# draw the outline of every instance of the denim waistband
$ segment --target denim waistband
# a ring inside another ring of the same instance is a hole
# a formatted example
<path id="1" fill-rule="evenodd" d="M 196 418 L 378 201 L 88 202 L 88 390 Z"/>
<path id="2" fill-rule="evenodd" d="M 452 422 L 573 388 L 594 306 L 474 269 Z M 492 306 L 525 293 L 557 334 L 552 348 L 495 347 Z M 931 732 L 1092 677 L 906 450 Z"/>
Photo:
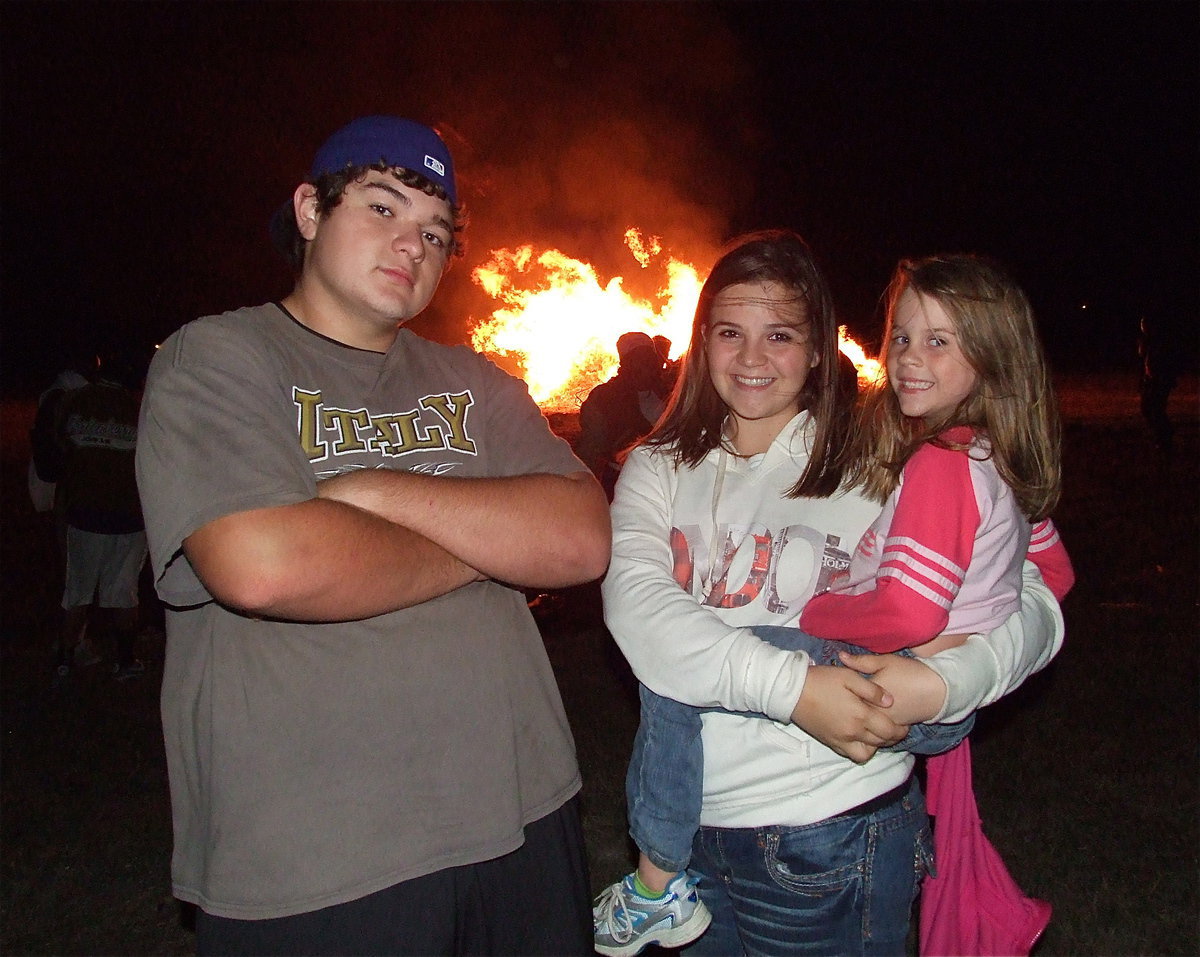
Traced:
<path id="1" fill-rule="evenodd" d="M 887 808 L 901 799 L 908 794 L 912 783 L 911 776 L 900 784 L 878 796 L 837 814 L 832 816 L 829 820 L 840 818 L 865 816 Z"/>

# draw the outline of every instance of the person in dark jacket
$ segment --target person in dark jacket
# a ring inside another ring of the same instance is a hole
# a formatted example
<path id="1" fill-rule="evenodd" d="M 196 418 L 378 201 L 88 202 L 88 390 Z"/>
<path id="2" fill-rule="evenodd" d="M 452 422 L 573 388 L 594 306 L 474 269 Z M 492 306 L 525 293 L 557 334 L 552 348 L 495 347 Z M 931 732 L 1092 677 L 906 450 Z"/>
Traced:
<path id="1" fill-rule="evenodd" d="M 580 439 L 576 452 L 600 481 L 610 502 L 621 465 L 622 453 L 649 431 L 664 409 L 668 392 L 661 355 L 649 335 L 641 332 L 627 332 L 617 340 L 617 349 L 620 362 L 617 374 L 591 391 L 580 408 Z"/>

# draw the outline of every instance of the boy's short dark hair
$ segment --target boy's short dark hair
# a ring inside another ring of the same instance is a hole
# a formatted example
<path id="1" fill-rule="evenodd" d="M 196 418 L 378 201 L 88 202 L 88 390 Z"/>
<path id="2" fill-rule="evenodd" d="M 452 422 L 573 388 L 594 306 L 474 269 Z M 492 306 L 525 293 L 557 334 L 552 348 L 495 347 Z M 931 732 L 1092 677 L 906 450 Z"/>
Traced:
<path id="1" fill-rule="evenodd" d="M 349 166 L 339 172 L 323 173 L 311 182 L 316 191 L 317 211 L 325 214 L 340 203 L 347 186 L 372 171 L 389 172 L 404 185 L 450 202 L 446 189 L 422 175 L 402 167 L 392 167 L 382 164 Z M 272 242 L 297 274 L 302 270 L 307 241 L 296 226 L 291 200 L 277 211 L 270 224 Z M 449 253 L 450 257 L 463 257 L 466 248 L 463 234 L 469 219 L 464 205 L 451 203 L 453 237 Z"/>

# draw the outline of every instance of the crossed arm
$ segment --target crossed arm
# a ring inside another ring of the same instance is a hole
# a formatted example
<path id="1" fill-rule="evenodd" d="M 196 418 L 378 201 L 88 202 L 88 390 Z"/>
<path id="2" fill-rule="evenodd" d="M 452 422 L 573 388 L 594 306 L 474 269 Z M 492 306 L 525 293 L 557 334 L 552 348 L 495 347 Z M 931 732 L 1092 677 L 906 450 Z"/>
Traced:
<path id="1" fill-rule="evenodd" d="M 520 586 L 555 587 L 579 583 L 601 576 L 608 561 L 610 535 L 607 505 L 603 492 L 589 473 L 456 479 L 385 470 L 363 470 L 319 483 L 318 497 L 297 504 L 232 513 L 200 527 L 184 541 L 184 552 L 207 588 L 220 601 L 250 614 L 306 621 L 338 621 L 369 617 L 428 601 L 478 579 L 495 578 Z"/>

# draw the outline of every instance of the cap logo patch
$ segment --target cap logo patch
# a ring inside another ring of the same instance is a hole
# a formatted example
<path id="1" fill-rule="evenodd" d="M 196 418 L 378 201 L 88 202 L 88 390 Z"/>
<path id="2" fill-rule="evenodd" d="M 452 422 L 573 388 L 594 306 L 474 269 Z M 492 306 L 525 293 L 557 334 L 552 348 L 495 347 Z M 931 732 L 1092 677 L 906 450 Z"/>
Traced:
<path id="1" fill-rule="evenodd" d="M 424 165 L 440 176 L 445 176 L 445 165 L 432 156 L 426 155 L 424 158 Z"/>

